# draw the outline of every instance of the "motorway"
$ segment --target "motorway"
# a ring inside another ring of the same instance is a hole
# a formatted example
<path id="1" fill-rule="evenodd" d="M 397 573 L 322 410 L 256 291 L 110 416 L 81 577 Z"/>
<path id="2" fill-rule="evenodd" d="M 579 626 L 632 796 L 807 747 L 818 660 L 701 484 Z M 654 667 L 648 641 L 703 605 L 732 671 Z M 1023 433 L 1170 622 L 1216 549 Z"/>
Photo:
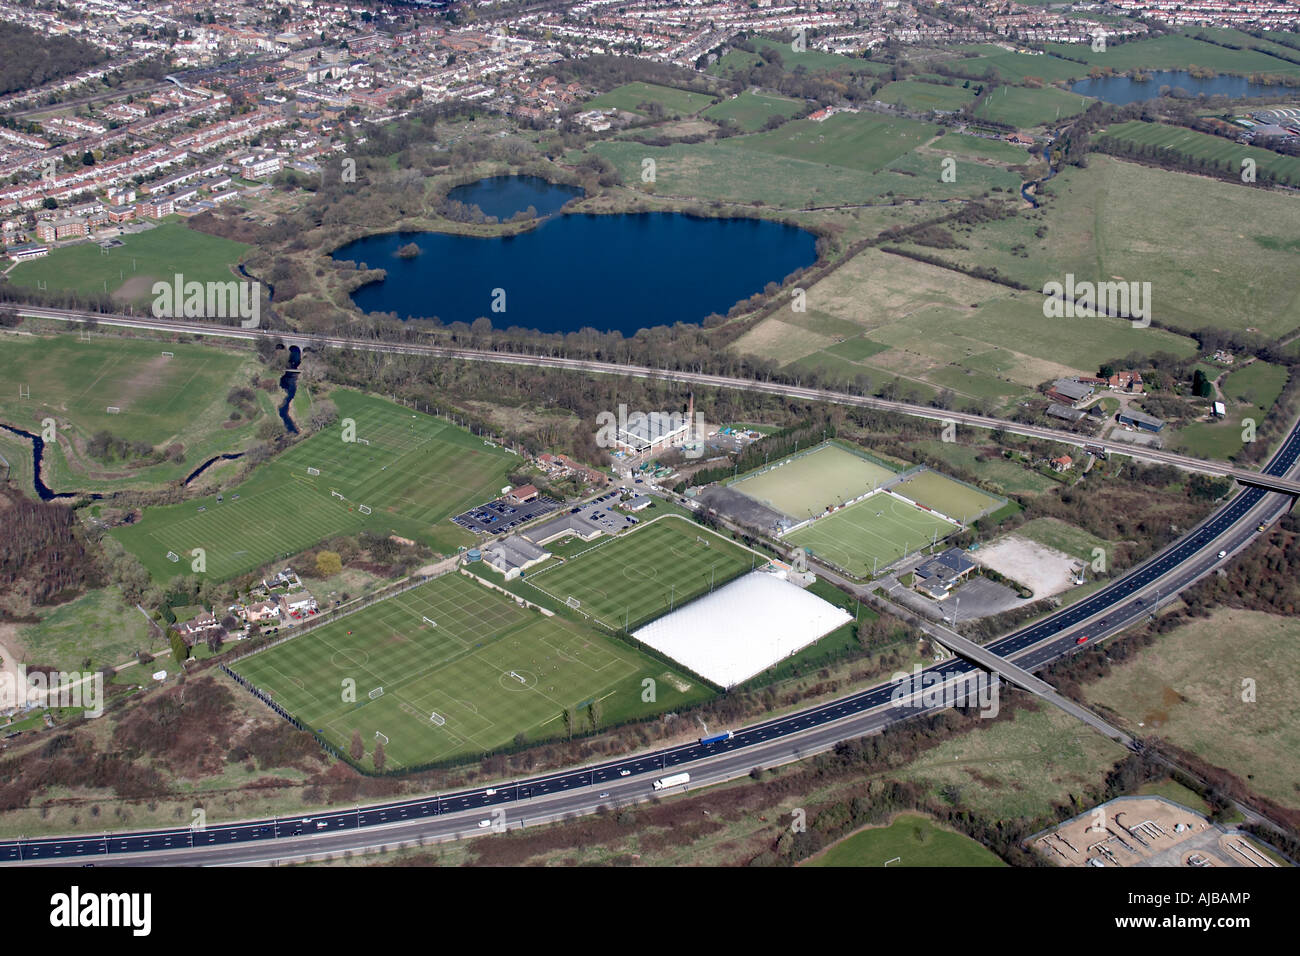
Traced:
<path id="1" fill-rule="evenodd" d="M 1105 440 L 1047 427 L 1018 424 L 990 417 L 859 395 L 735 377 L 550 356 L 408 344 L 347 337 L 246 329 L 198 322 L 98 314 L 43 308 L 17 307 L 20 316 L 70 322 L 94 321 L 107 326 L 252 341 L 271 334 L 289 345 L 396 353 L 469 361 L 551 368 L 595 374 L 648 378 L 690 385 L 760 392 L 788 398 L 865 408 L 1053 441 L 1077 447 L 1098 447 L 1112 453 L 1214 476 L 1232 478 L 1242 483 L 1300 496 L 1300 480 L 1280 474 L 1245 469 L 1217 461 L 1200 459 L 1125 442 Z"/>
<path id="2" fill-rule="evenodd" d="M 89 861 L 101 865 L 219 865 L 282 862 L 335 853 L 451 839 L 546 823 L 651 798 L 653 779 L 688 769 L 692 788 L 741 777 L 755 767 L 771 767 L 831 749 L 840 741 L 857 738 L 935 708 L 896 703 L 898 684 L 891 682 L 739 729 L 731 739 L 706 746 L 696 742 L 487 787 L 303 817 L 267 819 L 210 826 L 200 830 L 181 828 L 92 836 L 74 836 L 0 842 L 0 862 L 64 865 Z M 1092 644 L 1155 612 L 1157 604 L 1198 580 L 1253 542 L 1259 525 L 1275 521 L 1293 505 L 1293 498 L 1248 486 L 1188 534 L 1094 594 L 985 646 L 986 650 L 1032 672 L 1079 649 L 1082 635 Z M 1300 456 L 1300 422 L 1265 469 L 1272 475 L 1292 473 Z M 943 682 L 968 681 L 978 667 L 958 656 L 923 671 Z"/>

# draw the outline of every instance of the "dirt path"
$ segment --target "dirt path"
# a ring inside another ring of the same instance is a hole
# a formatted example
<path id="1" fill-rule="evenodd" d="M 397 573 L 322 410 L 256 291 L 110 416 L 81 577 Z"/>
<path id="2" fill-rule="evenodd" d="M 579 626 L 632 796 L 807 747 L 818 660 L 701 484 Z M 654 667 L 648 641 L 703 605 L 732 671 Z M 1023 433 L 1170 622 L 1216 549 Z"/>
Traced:
<path id="1" fill-rule="evenodd" d="M 18 702 L 10 698 L 9 688 L 14 688 L 25 684 L 25 675 L 16 654 L 10 650 L 17 647 L 17 625 L 10 623 L 0 623 L 0 711 L 16 706 Z"/>

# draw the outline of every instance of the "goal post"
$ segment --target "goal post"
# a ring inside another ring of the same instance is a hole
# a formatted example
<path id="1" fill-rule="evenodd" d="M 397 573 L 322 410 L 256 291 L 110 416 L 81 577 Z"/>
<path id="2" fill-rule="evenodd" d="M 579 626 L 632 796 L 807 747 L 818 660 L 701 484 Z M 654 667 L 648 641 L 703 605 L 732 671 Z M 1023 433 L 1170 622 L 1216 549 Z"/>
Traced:
<path id="1" fill-rule="evenodd" d="M 358 505 L 358 512 L 364 515 L 368 515 L 372 514 L 372 507 L 365 505 Z"/>
<path id="2" fill-rule="evenodd" d="M 374 700 L 384 695 L 384 688 L 381 686 L 373 689 L 369 692 L 369 699 Z"/>
<path id="3" fill-rule="evenodd" d="M 436 712 L 432 712 L 430 716 L 431 722 L 437 726 L 444 726 L 446 722 L 446 718 Z"/>
<path id="4" fill-rule="evenodd" d="M 696 543 L 701 544 L 707 547 L 710 546 L 710 542 L 702 536 L 696 535 Z"/>
<path id="5" fill-rule="evenodd" d="M 120 414 L 121 410 L 119 406 L 113 406 L 109 405 L 111 406 L 106 406 L 106 414 Z"/>
<path id="6" fill-rule="evenodd" d="M 568 596 L 565 603 L 572 608 L 577 609 L 581 608 L 581 601 L 573 596 Z"/>
<path id="7" fill-rule="evenodd" d="M 437 622 L 431 619 L 426 616 L 422 616 L 422 622 L 432 627 L 437 627 Z"/>
<path id="8" fill-rule="evenodd" d="M 389 738 L 381 732 L 377 731 L 375 733 L 375 739 L 385 746 L 389 744 Z"/>
<path id="9" fill-rule="evenodd" d="M 174 353 L 170 351 L 162 351 L 161 354 L 162 357 L 170 358 L 174 357 Z"/>
<path id="10" fill-rule="evenodd" d="M 308 476 L 319 476 L 321 473 L 319 468 L 311 467 L 310 466 L 305 469 Z"/>

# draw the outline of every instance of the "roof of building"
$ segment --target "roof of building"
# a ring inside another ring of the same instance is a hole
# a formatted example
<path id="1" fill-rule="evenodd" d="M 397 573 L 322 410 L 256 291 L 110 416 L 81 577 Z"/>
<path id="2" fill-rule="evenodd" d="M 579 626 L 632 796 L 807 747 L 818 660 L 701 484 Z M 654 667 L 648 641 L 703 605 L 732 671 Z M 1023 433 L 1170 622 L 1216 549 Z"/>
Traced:
<path id="1" fill-rule="evenodd" d="M 1085 417 L 1085 412 L 1057 403 L 1052 403 L 1047 410 L 1047 414 L 1069 421 L 1077 421 Z"/>
<path id="2" fill-rule="evenodd" d="M 1164 426 L 1165 422 L 1160 419 L 1135 409 L 1127 409 L 1119 413 L 1119 417 L 1121 421 L 1126 421 L 1136 424 L 1144 424 L 1153 427 L 1160 428 Z"/>
<path id="3" fill-rule="evenodd" d="M 1058 394 L 1077 401 L 1092 394 L 1093 387 L 1068 379 L 1058 379 L 1053 386 L 1053 391 Z"/>

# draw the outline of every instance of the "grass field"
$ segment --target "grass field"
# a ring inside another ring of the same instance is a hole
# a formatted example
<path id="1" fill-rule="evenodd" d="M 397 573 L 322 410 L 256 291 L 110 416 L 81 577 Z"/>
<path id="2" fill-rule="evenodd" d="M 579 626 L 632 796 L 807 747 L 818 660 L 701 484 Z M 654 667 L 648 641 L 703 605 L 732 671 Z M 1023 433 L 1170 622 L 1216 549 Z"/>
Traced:
<path id="1" fill-rule="evenodd" d="M 91 670 L 127 663 L 136 651 L 155 651 L 166 643 L 152 634 L 149 622 L 137 608 L 125 602 L 120 588 L 115 585 L 88 592 L 68 603 L 40 610 L 41 621 L 36 624 L 21 626 L 18 631 L 18 639 L 23 655 L 21 662 L 28 665 L 48 665 L 63 671 L 81 670 L 89 659 Z"/>
<path id="2" fill-rule="evenodd" d="M 893 471 L 832 443 L 826 443 L 809 452 L 801 453 L 774 464 L 765 470 L 731 483 L 730 487 L 793 518 L 801 520 L 869 492 L 895 476 Z"/>
<path id="3" fill-rule="evenodd" d="M 955 71 L 969 76 L 980 77 L 993 67 L 1004 80 L 1019 82 L 1028 77 L 1035 77 L 1048 83 L 1086 75 L 1088 67 L 1055 56 L 1017 53 L 993 44 L 968 44 L 942 48 L 945 64 Z M 950 56 L 954 51 L 962 55 L 957 57 Z"/>
<path id="4" fill-rule="evenodd" d="M 638 81 L 626 84 L 594 98 L 585 104 L 585 109 L 606 109 L 613 108 L 645 115 L 644 105 L 648 103 L 660 103 L 668 115 L 682 116 L 693 115 L 713 103 L 713 98 L 704 94 L 646 83 Z"/>
<path id="5" fill-rule="evenodd" d="M 330 394 L 342 417 L 356 421 L 356 437 L 371 444 L 342 442 L 340 423 L 300 443 L 261 467 L 244 483 L 225 492 L 222 504 L 212 496 L 148 510 L 143 520 L 112 532 L 160 581 L 188 568 L 191 548 L 205 549 L 208 575 L 220 581 L 304 549 L 331 535 L 369 530 L 384 534 L 395 532 L 449 552 L 469 534 L 443 520 L 477 503 L 496 497 L 516 458 L 439 419 L 410 411 L 386 401 L 342 389 Z M 183 557 L 182 563 L 170 562 L 166 556 L 169 551 Z M 369 516 L 358 511 L 361 504 L 373 509 Z M 306 474 L 309 466 L 320 470 L 319 477 Z"/>
<path id="6" fill-rule="evenodd" d="M 937 134 L 939 128 L 926 123 L 868 113 L 838 113 L 823 121 L 795 120 L 775 130 L 725 140 L 722 147 L 771 154 L 839 166 L 868 172 L 880 169 L 917 146 L 927 142 Z"/>
<path id="7" fill-rule="evenodd" d="M 868 828 L 857 832 L 834 844 L 824 852 L 808 861 L 807 867 L 880 867 L 889 862 L 896 866 L 911 867 L 997 867 L 1008 865 L 978 842 L 964 835 L 940 828 L 927 817 L 902 813 L 889 826 Z"/>
<path id="8" fill-rule="evenodd" d="M 1093 548 L 1102 548 L 1106 556 L 1108 569 L 1112 567 L 1114 544 L 1089 533 L 1083 529 L 1055 518 L 1043 517 L 1030 520 L 1014 530 L 1015 534 L 1056 550 L 1090 564 L 1094 559 Z"/>
<path id="9" fill-rule="evenodd" d="M 1040 292 L 1046 280 L 1063 281 L 1067 273 L 1092 281 L 1118 279 L 1152 282 L 1153 318 L 1173 329 L 1256 327 L 1267 336 L 1280 336 L 1300 326 L 1300 300 L 1292 281 L 1300 256 L 1294 237 L 1300 234 L 1300 197 L 1144 166 L 1093 153 L 1085 170 L 1068 166 L 1047 185 L 1047 208 L 961 231 L 957 236 L 966 248 L 939 250 L 939 258 L 966 266 L 992 267 Z M 1157 329 L 1129 330 L 1128 342 L 1110 357 L 1169 348 L 1151 340 Z M 1088 337 L 1056 337 L 1056 341 L 1077 353 L 1098 328 L 1090 323 Z M 1003 337 L 1002 344 L 1021 340 Z"/>
<path id="10" fill-rule="evenodd" d="M 1197 619 L 1158 636 L 1155 643 L 1117 666 L 1105 677 L 1085 687 L 1087 702 L 1103 705 L 1121 716 L 1125 725 L 1141 733 L 1158 735 L 1243 778 L 1259 793 L 1290 808 L 1300 807 L 1293 758 L 1300 746 L 1300 624 L 1296 618 L 1222 607 L 1203 619 Z M 1256 701 L 1250 704 L 1242 699 L 1244 678 L 1256 681 Z"/>
<path id="11" fill-rule="evenodd" d="M 1267 170 L 1276 176 L 1279 181 L 1294 186 L 1300 183 L 1300 158 L 1281 154 L 1257 147 L 1244 145 L 1225 138 L 1180 127 L 1138 120 L 1133 120 L 1108 127 L 1097 134 L 1097 140 L 1113 140 L 1154 147 L 1164 153 L 1206 160 L 1226 166 L 1234 177 L 1240 177 L 1242 159 L 1250 158 L 1255 161 L 1258 170 Z"/>
<path id="12" fill-rule="evenodd" d="M 906 555 L 929 546 L 936 540 L 941 541 L 957 527 L 928 512 L 900 500 L 883 492 L 837 511 L 784 536 L 786 541 L 811 550 L 814 555 L 824 558 L 858 578 L 867 578 Z"/>
<path id="13" fill-rule="evenodd" d="M 1084 61 L 1088 66 L 1081 69 L 1076 65 L 1077 75 L 1084 75 L 1092 66 L 1107 67 L 1117 72 L 1124 72 L 1135 69 L 1176 70 L 1197 66 L 1223 72 L 1247 74 L 1258 72 L 1263 73 L 1292 74 L 1300 72 L 1300 66 L 1254 50 L 1235 50 L 1176 34 L 1168 34 L 1163 36 L 1120 43 L 1111 40 L 1104 51 L 1093 51 L 1090 43 L 1047 43 L 1048 54 L 1059 52 L 1063 56 Z"/>
<path id="14" fill-rule="evenodd" d="M 121 237 L 123 245 L 104 251 L 98 244 L 90 242 L 52 249 L 48 256 L 21 264 L 9 274 L 10 283 L 23 288 L 36 288 L 38 281 L 49 291 L 73 291 L 82 295 L 113 294 L 122 301 L 140 304 L 153 302 L 151 287 L 155 281 L 171 281 L 176 273 L 182 274 L 187 282 L 228 281 L 235 277 L 230 268 L 238 262 L 248 247 L 244 244 L 198 232 L 178 223 L 163 223 L 155 228 Z"/>
<path id="15" fill-rule="evenodd" d="M 981 118 L 1012 125 L 1025 129 L 1050 123 L 1082 113 L 1091 102 L 1089 98 L 1048 86 L 1036 89 L 1025 87 L 1002 86 L 990 92 L 979 108 L 976 115 Z"/>
<path id="16" fill-rule="evenodd" d="M 903 481 L 891 490 L 967 524 L 987 512 L 991 513 L 1005 502 L 978 489 L 954 480 L 937 472 L 926 470 Z"/>
<path id="17" fill-rule="evenodd" d="M 796 54 L 789 42 L 780 42 L 760 37 L 751 37 L 750 40 L 758 50 L 773 49 L 780 53 L 782 66 L 788 71 L 793 71 L 801 67 L 810 72 L 875 72 L 883 68 L 878 64 L 874 64 L 864 59 L 810 49 Z M 763 62 L 758 54 L 740 50 L 730 50 L 720 61 L 709 68 L 709 72 L 715 75 L 723 75 L 738 69 L 747 69 Z"/>
<path id="18" fill-rule="evenodd" d="M 909 109 L 917 111 L 934 110 L 956 111 L 967 105 L 974 97 L 974 90 L 957 85 L 943 85 L 912 80 L 898 80 L 889 83 L 876 93 L 875 99 L 890 104 L 901 104 Z"/>
<path id="19" fill-rule="evenodd" d="M 947 387 L 959 396 L 1001 404 L 1051 378 L 1094 372 L 1097 364 L 1137 349 L 1147 353 L 1162 350 L 1185 357 L 1196 353 L 1193 340 L 1153 328 L 1139 330 L 1119 319 L 1087 319 L 1087 334 L 1063 334 L 1062 321 L 1043 318 L 1041 291 L 1017 291 L 935 266 L 869 248 L 808 289 L 806 315 L 778 313 L 766 318 L 736 340 L 733 348 L 786 364 L 817 368 L 834 380 L 852 383 L 859 374 L 877 384 L 894 378 L 926 384 L 934 391 Z M 978 227 L 973 239 L 962 234 L 961 242 L 980 242 L 986 228 L 991 235 L 999 224 Z M 866 336 L 872 345 L 837 348 L 854 341 L 850 333 Z M 969 255 L 957 249 L 939 251 L 940 257 L 965 260 Z M 1028 233 L 1025 222 L 1008 220 Z"/>
<path id="20" fill-rule="evenodd" d="M 525 581 L 563 605 L 570 596 L 581 602 L 581 611 L 614 630 L 633 629 L 754 568 L 756 555 L 684 518 L 665 516 L 598 544 L 564 562 L 526 574 Z"/>
<path id="21" fill-rule="evenodd" d="M 788 118 L 805 108 L 802 102 L 773 95 L 745 91 L 737 95 L 722 101 L 706 109 L 702 115 L 707 118 L 715 120 L 731 119 L 745 132 L 753 132 L 761 129 L 765 123 L 775 116 Z"/>
<path id="22" fill-rule="evenodd" d="M 70 488 L 97 490 L 150 480 L 163 481 L 183 476 L 215 453 L 235 450 L 251 440 L 262 415 L 231 422 L 226 395 L 233 386 L 246 384 L 259 367 L 249 355 L 205 346 L 141 341 L 94 334 L 88 342 L 68 334 L 42 337 L 6 336 L 0 354 L 0 420 L 37 433 L 44 418 L 53 417 L 63 432 L 58 448 L 47 446 L 43 472 L 47 484 L 57 490 Z M 144 469 L 126 469 L 123 462 L 99 463 L 74 451 L 75 468 L 66 453 L 68 444 L 79 450 L 86 439 L 102 429 L 129 441 L 144 441 L 158 448 L 180 442 L 186 452 L 183 463 L 164 462 Z M 97 480 L 87 471 L 121 473 L 117 480 Z M 271 400 L 258 391 L 257 398 L 264 413 L 271 408 Z M 31 398 L 19 398 L 19 386 L 26 389 Z M 107 413 L 108 405 L 120 408 L 120 413 Z"/>
<path id="23" fill-rule="evenodd" d="M 563 617 L 547 617 L 459 574 L 448 574 L 290 641 L 237 662 L 234 669 L 274 698 L 284 708 L 347 752 L 354 731 L 360 731 L 367 755 L 362 764 L 369 767 L 378 732 L 386 736 L 387 767 L 398 768 L 475 754 L 510 744 L 521 733 L 531 742 L 563 736 L 567 732 L 560 712 L 599 699 L 601 726 L 699 702 L 711 692 L 633 649 Z M 641 702 L 642 679 L 656 680 L 657 702 Z M 343 681 L 355 680 L 355 702 L 342 700 Z M 590 717 L 584 708 L 574 731 L 588 730 Z M 446 720 L 440 727 L 430 718 L 434 712 Z"/>

